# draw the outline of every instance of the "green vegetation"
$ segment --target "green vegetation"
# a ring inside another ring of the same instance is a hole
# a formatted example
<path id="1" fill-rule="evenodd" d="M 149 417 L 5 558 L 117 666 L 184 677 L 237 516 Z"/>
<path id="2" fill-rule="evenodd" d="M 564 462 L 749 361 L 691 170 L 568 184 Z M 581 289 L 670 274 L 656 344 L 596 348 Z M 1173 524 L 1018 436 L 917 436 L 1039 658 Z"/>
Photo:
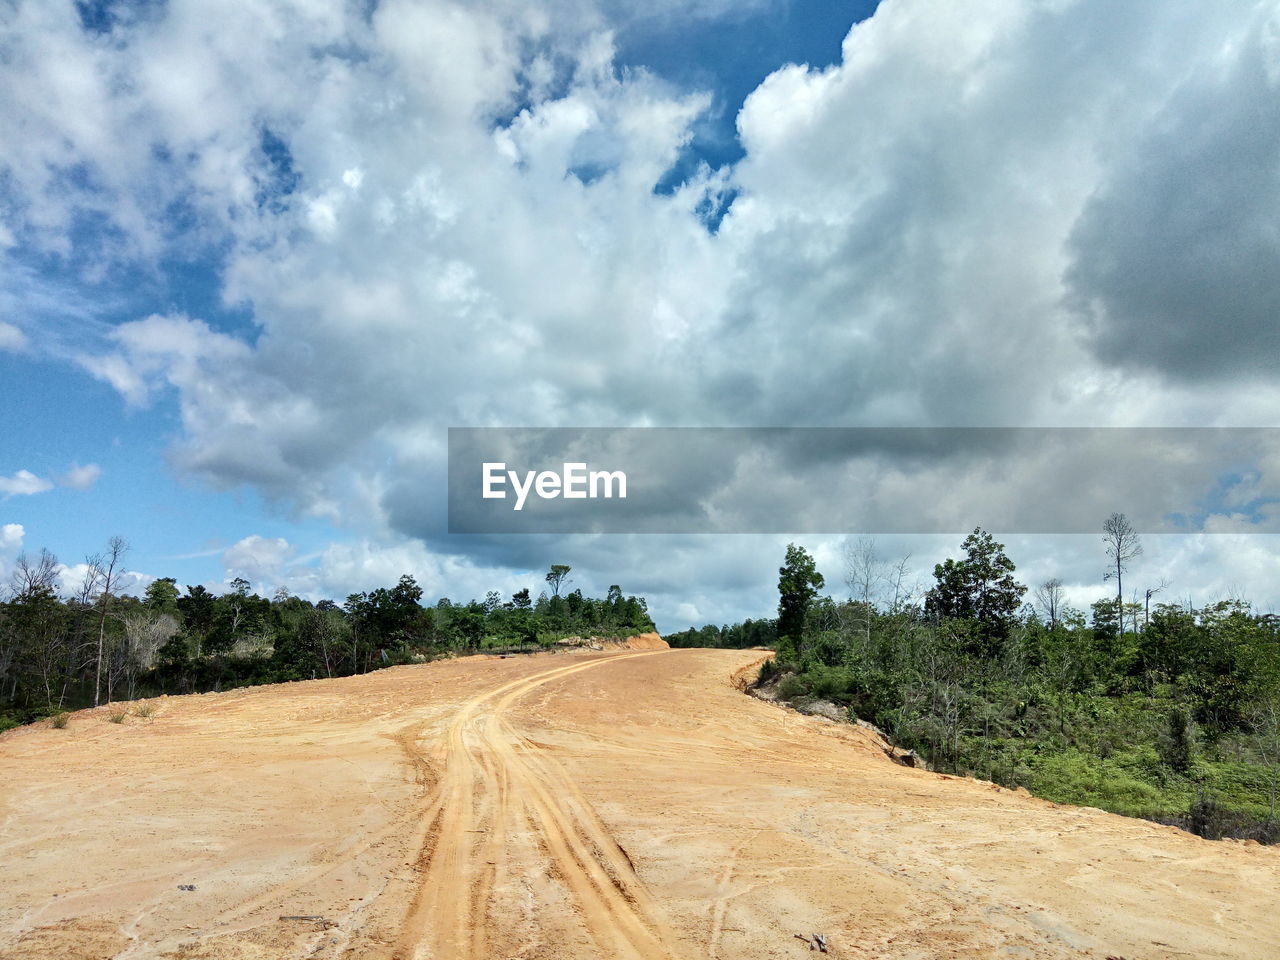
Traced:
<path id="1" fill-rule="evenodd" d="M 457 604 L 446 598 L 424 607 L 421 587 L 407 574 L 393 586 L 350 595 L 341 606 L 327 599 L 314 603 L 278 590 L 270 600 L 253 593 L 247 580 L 233 580 L 227 593 L 216 595 L 198 584 L 181 589 L 171 577 L 153 581 L 140 599 L 119 593 L 123 541 L 113 538 L 107 559 L 91 558 L 83 584 L 68 598 L 57 595 L 59 564 L 47 551 L 34 559 L 21 557 L 0 610 L 0 730 L 51 715 L 55 726 L 65 726 L 65 709 L 163 694 L 213 691 L 254 684 L 347 675 L 469 651 L 533 651 L 570 636 L 621 637 L 654 630 L 645 600 L 611 586 L 605 599 L 592 599 L 577 590 L 561 595 L 570 582 L 568 565 L 553 565 L 545 579 L 555 592 L 531 597 L 528 587 L 506 599 L 491 590 L 484 599 Z M 154 708 L 142 704 L 135 715 L 149 718 Z M 110 715 L 111 722 L 125 722 L 125 712 Z"/>
<path id="2" fill-rule="evenodd" d="M 1022 605 L 1026 588 L 1014 579 L 1015 565 L 989 534 L 977 529 L 963 543 L 963 557 L 938 564 L 921 602 L 909 602 L 901 584 L 904 565 L 883 563 L 866 540 L 849 550 L 850 600 L 808 597 L 801 629 L 778 630 L 777 657 L 760 675 L 785 700 L 826 699 L 881 727 L 898 746 L 915 749 L 936 769 L 1026 788 L 1038 796 L 1171 823 L 1207 836 L 1280 840 L 1280 617 L 1254 613 L 1244 601 L 1227 600 L 1196 609 L 1174 604 L 1137 603 L 1120 603 L 1116 595 L 1094 602 L 1089 617 L 1064 605 L 1062 582 L 1050 579 L 1034 592 L 1035 604 Z M 1106 523 L 1107 557 L 1116 582 L 1141 547 L 1118 514 Z M 766 636 L 771 625 L 757 621 L 749 625 L 688 631 L 677 638 L 688 646 L 705 637 L 727 647 L 737 638 Z M 814 570 L 801 549 L 791 546 L 780 585 L 779 619 L 796 609 L 794 584 L 786 570 Z"/>

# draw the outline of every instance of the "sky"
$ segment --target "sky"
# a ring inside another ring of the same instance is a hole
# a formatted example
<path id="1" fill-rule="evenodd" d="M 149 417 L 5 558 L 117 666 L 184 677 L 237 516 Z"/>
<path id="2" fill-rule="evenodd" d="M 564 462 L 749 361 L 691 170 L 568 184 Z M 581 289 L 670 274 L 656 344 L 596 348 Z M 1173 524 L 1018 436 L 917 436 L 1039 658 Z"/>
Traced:
<path id="1" fill-rule="evenodd" d="M 843 533 L 449 536 L 444 517 L 448 427 L 1276 427 L 1280 403 L 1280 3 L 1249 0 L 885 0 L 881 2 L 525 0 L 138 0 L 2 0 L 0 21 L 0 579 L 21 551 L 53 550 L 73 582 L 83 558 L 123 535 L 135 588 L 160 575 L 221 589 L 241 575 L 260 592 L 339 598 L 414 574 L 430 599 L 538 588 L 549 563 L 570 563 L 575 586 L 598 596 L 612 583 L 646 596 L 662 630 L 774 614 L 777 569 L 789 538 L 814 550 L 831 592 L 844 593 Z M 1242 594 L 1262 609 L 1280 609 L 1278 454 L 1270 445 L 1187 499 L 1194 529 L 1148 535 L 1128 583 L 1196 604 Z M 1099 532 L 1051 536 L 999 531 L 1026 584 L 1058 576 L 1077 607 L 1109 594 Z M 1052 473 L 1010 456 L 996 479 L 1030 503 L 1090 483 L 1113 511 L 1139 513 L 1144 496 L 1123 456 L 1099 471 Z M 880 553 L 910 559 L 920 584 L 982 517 L 951 533 L 881 536 Z"/>

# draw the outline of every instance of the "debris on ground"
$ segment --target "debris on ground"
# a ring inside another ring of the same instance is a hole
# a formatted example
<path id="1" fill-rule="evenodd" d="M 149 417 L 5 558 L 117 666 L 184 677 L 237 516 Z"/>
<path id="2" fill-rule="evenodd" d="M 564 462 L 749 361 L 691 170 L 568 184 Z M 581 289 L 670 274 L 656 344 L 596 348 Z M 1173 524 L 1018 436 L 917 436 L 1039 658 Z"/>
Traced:
<path id="1" fill-rule="evenodd" d="M 828 946 L 826 936 L 822 934 L 816 933 L 809 935 L 796 933 L 793 937 L 804 941 L 809 947 L 810 951 L 817 950 L 823 953 L 828 953 Z"/>

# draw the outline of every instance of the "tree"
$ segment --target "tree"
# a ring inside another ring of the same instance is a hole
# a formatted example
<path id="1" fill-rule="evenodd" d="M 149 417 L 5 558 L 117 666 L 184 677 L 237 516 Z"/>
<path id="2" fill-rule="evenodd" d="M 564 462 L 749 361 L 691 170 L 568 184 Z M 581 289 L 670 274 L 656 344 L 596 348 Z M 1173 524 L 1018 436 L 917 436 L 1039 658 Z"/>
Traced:
<path id="1" fill-rule="evenodd" d="M 153 581 L 147 588 L 145 592 L 145 603 L 148 609 L 162 613 L 175 614 L 179 611 L 177 604 L 179 593 L 175 578 L 165 577 Z"/>
<path id="2" fill-rule="evenodd" d="M 1046 618 L 1051 629 L 1057 626 L 1061 612 L 1064 593 L 1063 582 L 1056 577 L 1043 582 L 1035 591 L 1036 605 L 1040 613 Z"/>
<path id="3" fill-rule="evenodd" d="M 1269 810 L 1268 821 L 1274 824 L 1277 813 L 1277 796 L 1280 791 L 1280 691 L 1272 691 L 1270 695 L 1251 704 L 1246 717 L 1247 723 L 1254 733 L 1260 758 L 1271 774 L 1268 787 Z"/>
<path id="4" fill-rule="evenodd" d="M 874 598 L 884 574 L 882 563 L 876 549 L 875 541 L 869 537 L 861 537 L 856 541 L 845 541 L 844 554 L 846 569 L 846 581 L 851 597 L 857 603 L 849 605 L 857 610 L 856 620 L 861 627 L 863 650 L 868 650 L 871 642 L 872 613 L 874 605 Z"/>
<path id="5" fill-rule="evenodd" d="M 803 635 L 805 620 L 809 605 L 817 595 L 817 591 L 825 586 L 825 579 L 816 569 L 815 561 L 805 549 L 792 543 L 787 546 L 784 564 L 779 570 L 779 603 L 778 634 L 799 642 Z"/>
<path id="6" fill-rule="evenodd" d="M 128 683 L 128 698 L 133 699 L 138 677 L 155 666 L 158 654 L 165 644 L 178 633 L 178 625 L 176 619 L 168 613 L 145 609 L 140 612 L 130 613 L 123 618 L 125 643 L 123 665 Z"/>
<path id="7" fill-rule="evenodd" d="M 407 574 L 401 577 L 396 586 L 390 589 L 379 588 L 371 592 L 350 595 L 345 605 L 358 639 L 371 651 L 375 648 L 383 649 L 388 645 L 403 647 L 408 646 L 418 638 L 422 609 L 420 605 L 422 590 L 413 577 Z M 448 599 L 443 597 L 439 604 L 445 605 Z"/>
<path id="8" fill-rule="evenodd" d="M 1117 585 L 1117 607 L 1121 612 L 1120 629 L 1123 633 L 1123 612 L 1124 606 L 1122 586 L 1122 576 L 1129 562 L 1142 554 L 1142 547 L 1136 530 L 1122 513 L 1114 513 L 1103 523 L 1104 543 L 1113 567 L 1106 575 L 1105 579 L 1115 578 Z"/>
<path id="9" fill-rule="evenodd" d="M 1150 610 L 1151 598 L 1158 593 L 1164 590 L 1170 584 L 1162 577 L 1160 581 L 1155 587 L 1150 587 L 1145 590 L 1144 619 L 1144 628 L 1150 624 Z"/>
<path id="10" fill-rule="evenodd" d="M 0 676 L 4 676 L 15 662 L 18 668 L 13 680 L 11 696 L 16 695 L 22 673 L 38 679 L 46 706 L 52 708 L 54 701 L 54 689 L 60 678 L 66 676 L 69 650 L 65 610 L 58 601 L 53 588 L 56 582 L 57 562 L 47 551 L 43 551 L 34 565 L 24 555 L 20 557 L 13 578 L 15 596 L 9 607 L 8 639 L 0 639 Z"/>
<path id="11" fill-rule="evenodd" d="M 214 627 L 216 610 L 215 605 L 215 597 L 202 585 L 186 585 L 186 595 L 175 601 L 188 634 L 194 641 L 193 656 L 198 659 L 203 656 L 208 638 Z"/>
<path id="12" fill-rule="evenodd" d="M 95 688 L 94 705 L 98 706 L 101 701 L 101 685 L 104 651 L 106 621 L 112 598 L 119 588 L 123 573 L 121 565 L 128 546 L 122 537 L 113 535 L 108 542 L 106 558 L 100 555 L 88 559 L 89 567 L 98 571 L 97 581 L 99 586 L 98 601 L 100 609 L 95 678 Z"/>
<path id="13" fill-rule="evenodd" d="M 554 597 L 559 597 L 560 588 L 568 581 L 567 577 L 571 570 L 570 566 L 562 564 L 553 564 L 545 577 L 545 581 L 552 586 Z"/>
<path id="14" fill-rule="evenodd" d="M 936 617 L 977 621 L 986 640 L 1003 637 L 1019 609 L 1026 586 L 1014 580 L 1015 565 L 1004 552 L 1004 545 L 995 541 L 992 535 L 976 527 L 961 545 L 967 556 L 959 561 L 948 559 L 934 568 L 936 584 L 926 596 L 926 610 Z"/>
<path id="15" fill-rule="evenodd" d="M 59 565 L 56 556 L 43 548 L 34 563 L 30 560 L 25 552 L 18 556 L 11 578 L 11 590 L 16 600 L 39 593 L 47 592 L 51 594 L 56 593 Z"/>
<path id="16" fill-rule="evenodd" d="M 527 610 L 532 606 L 532 602 L 529 589 L 526 587 L 517 592 L 512 595 L 512 604 L 516 609 L 523 610 Z"/>

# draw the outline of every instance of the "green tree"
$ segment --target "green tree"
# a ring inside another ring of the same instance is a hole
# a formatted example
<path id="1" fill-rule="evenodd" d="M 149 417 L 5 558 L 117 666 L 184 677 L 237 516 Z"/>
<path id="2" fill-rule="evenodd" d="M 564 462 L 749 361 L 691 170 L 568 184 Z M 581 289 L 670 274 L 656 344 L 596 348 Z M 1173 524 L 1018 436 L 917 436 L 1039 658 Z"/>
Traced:
<path id="1" fill-rule="evenodd" d="M 147 588 L 145 592 L 145 602 L 148 609 L 158 613 L 165 613 L 176 616 L 178 612 L 178 604 L 179 592 L 174 577 L 164 577 L 153 581 Z"/>
<path id="2" fill-rule="evenodd" d="M 926 610 L 936 617 L 971 620 L 979 624 L 982 635 L 988 640 L 1003 637 L 1018 611 L 1026 586 L 1014 580 L 1015 565 L 1004 552 L 1004 545 L 995 541 L 991 534 L 976 528 L 961 545 L 967 556 L 962 560 L 949 559 L 935 566 L 934 573 L 936 584 L 926 596 Z"/>
<path id="3" fill-rule="evenodd" d="M 186 632 L 193 641 L 193 655 L 198 659 L 203 655 L 206 642 L 214 627 L 216 614 L 215 597 L 202 585 L 186 585 L 187 594 L 175 602 L 181 614 Z"/>
<path id="4" fill-rule="evenodd" d="M 817 572 L 814 559 L 805 549 L 792 543 L 787 546 L 784 563 L 779 570 L 779 603 L 778 634 L 799 641 L 803 635 L 806 616 L 810 604 L 817 595 L 817 591 L 825 586 L 825 581 L 821 573 Z"/>
<path id="5" fill-rule="evenodd" d="M 545 581 L 552 586 L 554 597 L 559 597 L 560 588 L 568 582 L 567 578 L 572 567 L 562 564 L 553 564 L 545 577 Z"/>

